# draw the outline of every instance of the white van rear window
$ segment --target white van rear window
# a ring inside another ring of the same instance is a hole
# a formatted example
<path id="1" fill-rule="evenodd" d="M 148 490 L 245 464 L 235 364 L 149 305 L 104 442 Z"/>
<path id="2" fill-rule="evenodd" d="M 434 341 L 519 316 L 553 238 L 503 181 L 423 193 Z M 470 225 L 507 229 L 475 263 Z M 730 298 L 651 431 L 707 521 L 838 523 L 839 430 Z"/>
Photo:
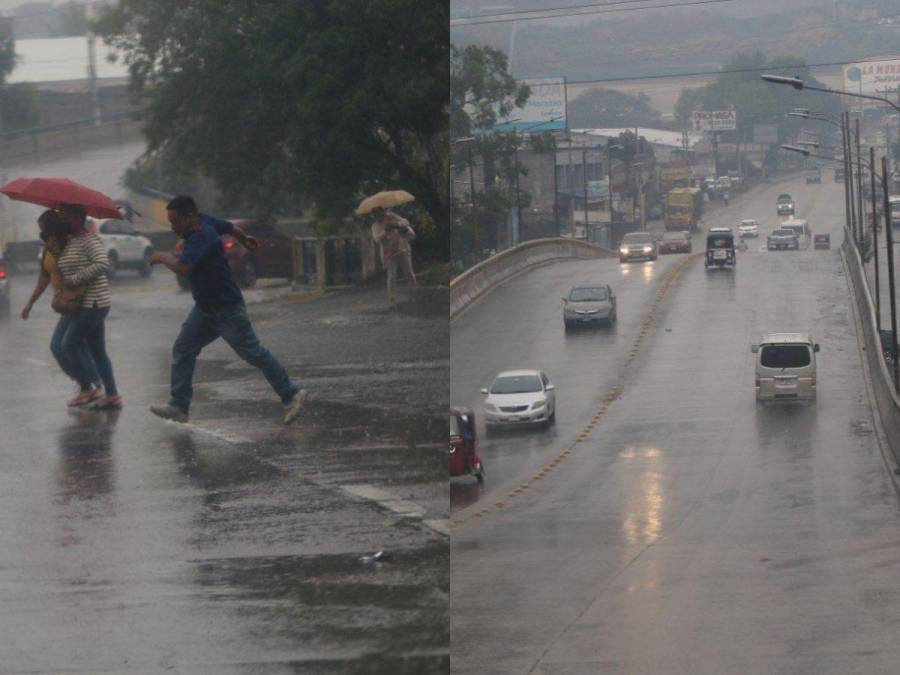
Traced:
<path id="1" fill-rule="evenodd" d="M 801 368 L 810 365 L 811 361 L 810 350 L 807 345 L 767 345 L 762 348 L 760 361 L 762 366 L 768 368 Z"/>

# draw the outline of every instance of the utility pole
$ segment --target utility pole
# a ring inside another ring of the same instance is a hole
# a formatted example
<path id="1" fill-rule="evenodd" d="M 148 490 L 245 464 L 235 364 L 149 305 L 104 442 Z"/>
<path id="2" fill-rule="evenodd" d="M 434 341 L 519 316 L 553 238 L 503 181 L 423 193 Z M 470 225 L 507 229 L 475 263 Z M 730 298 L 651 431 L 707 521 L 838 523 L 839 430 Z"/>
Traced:
<path id="1" fill-rule="evenodd" d="M 875 162 L 874 148 L 870 148 L 870 183 L 872 194 L 872 223 L 875 277 L 876 322 L 878 331 L 880 332 L 881 326 L 880 283 L 879 274 L 878 237 L 877 202 L 876 193 L 875 170 L 874 172 Z"/>
<path id="2" fill-rule="evenodd" d="M 472 147 L 470 144 L 468 156 L 469 179 L 470 185 L 470 199 L 473 217 L 473 246 L 476 257 L 480 255 L 480 220 L 475 201 L 474 161 Z"/>
<path id="3" fill-rule="evenodd" d="M 852 223 L 850 215 L 851 212 L 850 207 L 849 180 L 847 172 L 846 130 L 844 122 L 844 115 L 842 112 L 841 117 L 842 153 L 842 164 L 844 176 L 845 210 L 845 228 L 852 234 Z"/>
<path id="4" fill-rule="evenodd" d="M 91 96 L 94 120 L 94 125 L 99 125 L 102 112 L 100 104 L 97 79 L 96 62 L 96 38 L 90 27 L 87 34 L 88 62 L 88 77 Z M 90 20 L 93 14 L 92 3 L 84 5 L 85 18 L 89 25 Z"/>
<path id="5" fill-rule="evenodd" d="M 554 211 L 554 218 L 555 232 L 557 239 L 561 234 L 559 215 L 559 209 L 558 194 L 559 190 L 558 179 L 558 152 L 556 135 L 551 134 L 553 149 L 553 167 Z"/>
<path id="6" fill-rule="evenodd" d="M 858 207 L 858 220 L 860 232 L 859 244 L 862 245 L 864 240 L 864 234 L 865 230 L 864 223 L 864 211 L 862 187 L 862 167 L 861 154 L 860 131 L 860 121 L 858 116 L 855 121 L 856 142 L 857 162 L 857 185 Z M 874 202 L 875 197 L 873 192 L 872 198 Z M 874 171 L 874 165 L 870 168 Z"/>
<path id="7" fill-rule="evenodd" d="M 898 356 L 896 302 L 896 298 L 894 278 L 894 263 L 893 240 L 891 218 L 891 208 L 889 200 L 887 171 L 888 167 L 886 157 L 882 156 L 882 182 L 884 206 L 884 217 L 886 237 L 889 280 L 889 292 L 891 316 L 891 325 L 892 337 L 891 350 L 893 365 L 894 386 L 895 392 L 900 393 L 900 364 L 898 364 Z"/>
<path id="8" fill-rule="evenodd" d="M 588 236 L 589 221 L 588 202 L 587 162 L 587 149 L 586 147 L 582 149 L 582 165 L 584 212 L 584 227 L 586 236 Z M 573 238 L 575 234 L 573 230 Z"/>

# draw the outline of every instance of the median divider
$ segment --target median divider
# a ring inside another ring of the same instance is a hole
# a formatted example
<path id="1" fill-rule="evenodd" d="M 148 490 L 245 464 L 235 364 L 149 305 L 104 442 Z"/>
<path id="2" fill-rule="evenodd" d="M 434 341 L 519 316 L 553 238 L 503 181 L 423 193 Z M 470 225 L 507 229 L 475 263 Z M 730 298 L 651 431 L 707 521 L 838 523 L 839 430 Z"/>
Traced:
<path id="1" fill-rule="evenodd" d="M 573 259 L 593 259 L 617 257 L 615 252 L 598 245 L 578 240 L 562 238 L 549 238 L 529 241 L 506 250 L 478 264 L 452 280 L 450 286 L 450 318 L 452 319 L 478 299 L 504 282 L 521 273 L 541 265 L 560 260 Z"/>
<path id="2" fill-rule="evenodd" d="M 900 461 L 900 398 L 894 390 L 893 375 L 883 356 L 881 342 L 877 327 L 874 301 L 866 280 L 862 260 L 857 249 L 852 245 L 852 238 L 845 228 L 843 242 L 841 248 L 842 256 L 850 276 L 851 286 L 856 306 L 864 352 L 863 356 L 867 363 L 874 401 L 889 448 L 882 448 L 891 455 L 884 458 L 896 468 Z"/>

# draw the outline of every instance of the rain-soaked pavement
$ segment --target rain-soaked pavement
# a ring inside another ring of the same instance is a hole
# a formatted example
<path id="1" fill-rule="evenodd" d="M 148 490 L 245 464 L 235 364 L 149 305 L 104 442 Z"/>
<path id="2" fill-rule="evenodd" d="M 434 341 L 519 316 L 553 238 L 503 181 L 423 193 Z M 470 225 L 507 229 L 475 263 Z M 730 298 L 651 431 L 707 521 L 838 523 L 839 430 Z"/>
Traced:
<path id="1" fill-rule="evenodd" d="M 657 263 L 575 262 L 539 268 L 498 290 L 451 324 L 451 401 L 480 407 L 478 389 L 503 368 L 543 368 L 557 387 L 559 411 L 556 428 L 482 436 L 481 453 L 488 472 L 484 488 L 460 481 L 452 484 L 451 590 L 452 673 L 578 675 L 586 673 L 796 673 L 897 672 L 900 605 L 896 572 L 900 554 L 898 494 L 883 461 L 868 402 L 848 291 L 838 252 L 843 193 L 839 184 L 805 185 L 801 178 L 759 188 L 706 217 L 707 225 L 736 225 L 741 218 L 757 218 L 763 234 L 739 259 L 737 270 L 705 272 L 701 260 L 690 261 L 653 308 L 664 280 L 687 256 L 663 256 Z M 754 402 L 751 344 L 764 331 L 808 330 L 821 345 L 817 404 L 761 407 Z M 617 327 L 564 334 L 560 299 L 574 282 L 607 280 L 619 295 Z M 793 194 L 814 232 L 831 232 L 831 251 L 767 252 L 759 249 L 776 222 L 774 199 L 783 190 Z"/>
<path id="2" fill-rule="evenodd" d="M 289 428 L 280 424 L 281 405 L 259 373 L 242 362 L 221 341 L 204 350 L 195 377 L 195 402 L 188 426 L 165 422 L 150 415 L 146 406 L 166 400 L 171 346 L 191 302 L 166 271 L 158 269 L 149 281 L 125 271 L 112 283 L 113 304 L 106 335 L 125 407 L 121 413 L 72 412 L 65 407 L 72 386 L 53 363 L 47 345 L 55 320 L 45 297 L 28 320 L 0 321 L 0 530 L 5 541 L 0 554 L 0 668 L 1 672 L 415 673 L 448 672 L 449 554 L 445 438 L 449 352 L 446 313 L 412 305 L 388 312 L 381 289 L 354 289 L 313 297 L 277 288 L 248 291 L 249 313 L 262 340 L 315 398 L 306 416 Z M 15 314 L 33 287 L 33 275 L 12 278 Z M 379 561 L 366 557 L 384 550 Z"/>

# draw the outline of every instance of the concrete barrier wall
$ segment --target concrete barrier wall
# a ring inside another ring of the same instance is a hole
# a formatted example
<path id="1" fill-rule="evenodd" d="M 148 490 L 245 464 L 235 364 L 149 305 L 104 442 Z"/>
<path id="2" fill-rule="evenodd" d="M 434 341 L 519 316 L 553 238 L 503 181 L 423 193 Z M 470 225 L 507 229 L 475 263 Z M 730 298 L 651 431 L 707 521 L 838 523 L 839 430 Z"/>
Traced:
<path id="1" fill-rule="evenodd" d="M 477 299 L 510 278 L 528 269 L 557 260 L 572 259 L 591 259 L 617 257 L 615 252 L 597 245 L 577 240 L 552 238 L 530 241 L 504 251 L 484 261 L 452 280 L 450 286 L 450 318 L 454 317 Z"/>
<path id="2" fill-rule="evenodd" d="M 887 437 L 895 467 L 899 462 L 900 454 L 900 399 L 894 391 L 893 374 L 883 358 L 880 338 L 877 329 L 874 301 L 865 278 L 862 261 L 846 230 L 841 250 L 852 282 L 855 302 L 858 309 L 861 332 L 864 343 L 864 354 L 870 373 L 875 400 L 881 420 L 882 426 Z"/>
<path id="3" fill-rule="evenodd" d="M 0 139 L 0 155 L 6 164 L 13 160 L 29 158 L 36 160 L 75 150 L 86 150 L 112 143 L 118 143 L 142 137 L 140 122 L 129 118 L 101 123 L 97 125 L 89 125 L 50 131 L 46 130 L 9 139 Z"/>

